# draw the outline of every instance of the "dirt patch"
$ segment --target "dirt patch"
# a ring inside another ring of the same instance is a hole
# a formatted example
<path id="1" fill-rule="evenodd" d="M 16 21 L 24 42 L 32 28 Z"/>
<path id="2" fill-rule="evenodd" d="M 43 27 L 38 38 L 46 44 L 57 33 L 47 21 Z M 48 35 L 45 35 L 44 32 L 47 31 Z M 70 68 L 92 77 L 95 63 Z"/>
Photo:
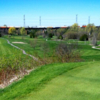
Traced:
<path id="1" fill-rule="evenodd" d="M 12 78 L 5 81 L 1 84 L 0 85 L 0 89 L 2 89 L 8 86 L 14 82 L 21 80 L 25 75 L 29 75 L 31 71 L 35 70 L 35 68 L 29 70 L 27 70 L 24 72 L 18 73 L 18 74 L 13 76 Z"/>
<path id="2" fill-rule="evenodd" d="M 26 44 L 28 43 L 20 42 L 13 42 L 12 43 L 22 44 Z"/>

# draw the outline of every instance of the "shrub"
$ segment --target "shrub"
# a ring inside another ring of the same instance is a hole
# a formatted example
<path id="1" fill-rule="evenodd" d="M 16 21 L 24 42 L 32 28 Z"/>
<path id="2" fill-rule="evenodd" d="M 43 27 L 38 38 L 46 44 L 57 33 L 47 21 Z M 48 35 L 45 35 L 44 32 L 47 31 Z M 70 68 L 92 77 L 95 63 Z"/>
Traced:
<path id="1" fill-rule="evenodd" d="M 68 37 L 66 38 L 68 39 L 78 39 L 79 35 L 77 32 L 75 32 L 71 31 L 73 32 L 68 32 L 64 34 L 64 38 Z"/>
<path id="2" fill-rule="evenodd" d="M 43 39 L 43 37 L 44 36 L 40 35 L 36 38 L 41 39 Z"/>
<path id="3" fill-rule="evenodd" d="M 52 38 L 53 36 L 52 32 L 51 34 L 50 32 L 48 35 L 49 38 Z"/>
<path id="4" fill-rule="evenodd" d="M 53 36 L 52 39 L 52 40 L 56 40 L 57 38 L 57 36 Z"/>
<path id="5" fill-rule="evenodd" d="M 62 41 L 63 37 L 61 34 L 59 37 L 58 35 L 58 39 L 61 39 Z"/>
<path id="6" fill-rule="evenodd" d="M 0 84 L 3 83 L 7 85 L 8 83 L 9 85 L 9 80 L 15 76 L 17 77 L 21 77 L 26 74 L 28 74 L 28 69 L 32 69 L 35 68 L 41 64 L 39 63 L 33 59 L 28 59 L 28 56 L 24 57 L 26 56 L 22 56 L 22 54 L 19 54 L 17 53 L 9 57 L 6 56 L 0 57 Z"/>
<path id="7" fill-rule="evenodd" d="M 30 33 L 30 38 L 35 38 L 36 36 L 36 30 L 32 30 L 28 33 Z"/>
<path id="8" fill-rule="evenodd" d="M 87 34 L 83 34 L 80 38 L 80 41 L 88 41 L 88 35 Z"/>
<path id="9" fill-rule="evenodd" d="M 56 54 L 55 56 L 57 57 L 57 58 L 59 62 L 64 62 L 75 61 L 79 61 L 80 57 L 79 51 L 77 51 L 78 45 L 77 43 L 71 44 L 61 43 L 57 46 L 56 51 L 55 55 Z"/>
<path id="10" fill-rule="evenodd" d="M 33 34 L 31 32 L 30 34 L 30 38 L 33 38 Z"/>

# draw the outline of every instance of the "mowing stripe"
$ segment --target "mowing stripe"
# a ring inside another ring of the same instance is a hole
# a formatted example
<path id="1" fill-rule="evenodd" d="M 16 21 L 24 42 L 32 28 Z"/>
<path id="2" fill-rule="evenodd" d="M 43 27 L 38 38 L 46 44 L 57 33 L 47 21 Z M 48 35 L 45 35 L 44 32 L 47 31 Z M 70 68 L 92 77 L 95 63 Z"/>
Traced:
<path id="1" fill-rule="evenodd" d="M 11 46 L 16 48 L 22 51 L 23 53 L 24 54 L 29 56 L 35 60 L 35 61 L 39 61 L 37 58 L 31 55 L 26 53 L 25 50 L 22 49 L 16 46 L 11 43 L 10 42 L 10 41 L 4 38 L 1 39 L 7 40 L 7 43 L 11 45 Z"/>
<path id="2" fill-rule="evenodd" d="M 2 39 L 1 38 L 0 45 L 0 54 L 3 55 L 11 55 L 12 53 L 11 54 L 12 48 L 12 46 L 10 49 L 9 45 L 5 45 L 8 43 Z"/>
<path id="3" fill-rule="evenodd" d="M 31 55 L 26 53 L 25 50 L 22 49 L 16 46 L 11 43 L 10 42 L 10 41 L 6 39 L 4 40 L 7 40 L 8 44 L 12 45 L 11 46 L 16 48 L 22 51 L 23 53 L 23 54 L 27 55 L 31 57 L 35 60 L 37 61 L 39 60 L 35 57 Z M 3 37 L 3 39 L 4 39 L 4 38 Z"/>

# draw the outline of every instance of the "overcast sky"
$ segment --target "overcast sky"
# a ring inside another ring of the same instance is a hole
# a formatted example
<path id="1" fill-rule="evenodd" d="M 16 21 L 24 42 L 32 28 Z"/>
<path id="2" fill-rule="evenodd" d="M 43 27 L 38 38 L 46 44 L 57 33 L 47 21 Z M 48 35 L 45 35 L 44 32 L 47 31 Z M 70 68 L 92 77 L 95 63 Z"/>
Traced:
<path id="1" fill-rule="evenodd" d="M 41 26 L 65 26 L 63 25 L 69 26 L 75 23 L 76 21 L 76 13 L 78 16 L 77 21 L 80 26 L 83 25 L 87 25 L 88 23 L 88 19 L 90 15 L 90 23 L 94 23 L 96 25 L 100 25 L 100 0 L 0 0 L 0 26 L 3 26 L 5 24 L 8 26 L 23 26 L 23 16 L 25 13 L 25 25 L 28 26 L 39 26 L 39 16 L 41 16 Z"/>

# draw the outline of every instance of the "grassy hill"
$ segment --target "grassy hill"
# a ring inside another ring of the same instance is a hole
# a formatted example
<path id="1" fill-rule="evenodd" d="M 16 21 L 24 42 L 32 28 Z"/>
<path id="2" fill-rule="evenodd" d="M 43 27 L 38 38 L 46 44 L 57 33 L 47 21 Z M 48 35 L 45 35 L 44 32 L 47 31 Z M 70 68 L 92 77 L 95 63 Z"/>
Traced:
<path id="1" fill-rule="evenodd" d="M 100 70 L 99 72 L 100 64 L 99 65 L 100 57 L 100 51 L 92 49 L 91 46 L 87 45 L 83 45 L 83 43 L 81 43 L 79 48 L 82 55 L 80 56 L 84 59 L 83 60 L 82 62 L 72 63 L 60 63 L 45 65 L 36 69 L 36 70 L 31 72 L 28 76 L 26 76 L 21 80 L 12 84 L 4 89 L 1 89 L 0 92 L 0 100 L 100 100 L 99 93 L 99 88 L 100 78 L 99 80 L 100 74 Z M 49 44 L 55 44 L 56 42 L 49 41 Z M 22 48 L 25 48 L 25 45 L 21 45 Z M 28 43 L 28 40 L 25 41 Z M 12 40 L 9 41 L 13 41 L 13 38 Z M 19 41 L 21 41 L 20 38 Z M 29 47 L 29 48 L 33 49 L 30 47 Z M 17 46 L 19 45 L 18 43 Z"/>
<path id="2" fill-rule="evenodd" d="M 33 91 L 25 96 L 22 96 L 15 100 L 17 100 L 47 100 L 100 100 L 99 91 L 100 85 L 99 87 L 100 82 L 100 78 L 99 80 L 100 75 L 100 71 L 98 70 L 100 67 L 100 66 L 99 62 L 94 62 L 96 63 L 86 63 L 82 65 L 80 65 L 73 69 L 65 72 L 61 75 L 58 76 L 54 78 L 45 85 L 40 89 L 37 91 Z M 74 66 L 77 64 L 73 65 Z M 66 65 L 67 67 L 67 64 Z M 69 66 L 70 68 L 70 65 Z"/>

